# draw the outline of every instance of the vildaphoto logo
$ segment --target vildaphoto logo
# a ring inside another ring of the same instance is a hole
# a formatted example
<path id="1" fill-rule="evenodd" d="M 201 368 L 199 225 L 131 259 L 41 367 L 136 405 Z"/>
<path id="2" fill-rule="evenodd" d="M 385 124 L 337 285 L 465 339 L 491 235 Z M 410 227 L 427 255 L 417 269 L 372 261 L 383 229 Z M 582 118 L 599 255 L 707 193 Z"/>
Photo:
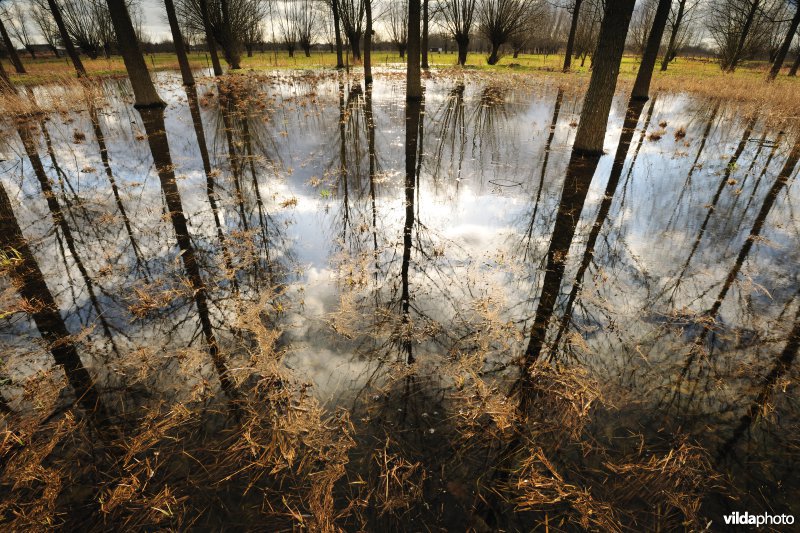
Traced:
<path id="1" fill-rule="evenodd" d="M 723 516 L 726 525 L 753 525 L 757 527 L 767 525 L 790 525 L 794 524 L 795 520 L 793 515 L 779 514 L 781 515 L 771 515 L 767 513 L 759 514 L 751 514 L 747 512 L 742 513 L 738 512 L 734 512 Z"/>

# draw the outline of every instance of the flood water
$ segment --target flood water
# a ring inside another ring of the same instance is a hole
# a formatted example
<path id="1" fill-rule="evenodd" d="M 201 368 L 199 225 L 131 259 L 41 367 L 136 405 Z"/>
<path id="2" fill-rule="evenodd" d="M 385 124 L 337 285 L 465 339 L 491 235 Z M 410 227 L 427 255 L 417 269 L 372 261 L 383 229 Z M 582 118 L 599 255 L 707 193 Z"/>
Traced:
<path id="1" fill-rule="evenodd" d="M 3 219 L 3 233 L 19 230 L 30 250 L 23 260 L 41 271 L 27 301 L 53 302 L 63 320 L 14 308 L 0 319 L 0 347 L 4 354 L 2 394 L 11 410 L 26 410 L 25 379 L 55 364 L 47 343 L 74 334 L 78 353 L 102 390 L 117 387 L 139 371 L 147 374 L 146 397 L 189 398 L 220 386 L 214 366 L 227 364 L 233 377 L 251 355 L 236 357 L 237 338 L 247 321 L 260 321 L 274 333 L 274 350 L 327 409 L 350 408 L 357 427 L 379 419 L 410 435 L 430 478 L 452 449 L 438 440 L 456 416 L 442 398 L 459 386 L 452 367 L 464 363 L 502 392 L 526 386 L 519 367 L 537 361 L 586 371 L 611 400 L 586 431 L 596 439 L 656 451 L 674 446 L 676 435 L 707 450 L 710 468 L 721 476 L 702 504 L 704 516 L 718 525 L 724 512 L 799 513 L 797 352 L 800 333 L 800 231 L 796 135 L 773 127 L 761 116 L 741 115 L 736 105 L 682 94 L 660 94 L 626 113 L 623 94 L 615 99 L 602 158 L 570 158 L 583 93 L 552 84 L 444 76 L 428 80 L 423 104 L 406 108 L 401 80 L 388 72 L 366 90 L 358 79 L 328 74 L 249 76 L 217 84 L 206 80 L 188 93 L 173 73 L 159 74 L 159 89 L 168 104 L 162 118 L 132 109 L 129 85 L 112 79 L 76 109 L 2 124 L 0 181 L 14 213 Z M 415 399 L 408 399 L 395 377 L 411 362 L 416 370 Z M 22 280 L 4 278 L 3 305 L 14 301 Z M 41 102 L 59 98 L 57 88 L 33 88 L 29 96 Z M 438 526 L 467 527 L 464 517 L 439 513 Z M 461 506 L 458 496 L 427 496 L 432 505 Z M 206 346 L 234 355 L 226 362 Z"/>

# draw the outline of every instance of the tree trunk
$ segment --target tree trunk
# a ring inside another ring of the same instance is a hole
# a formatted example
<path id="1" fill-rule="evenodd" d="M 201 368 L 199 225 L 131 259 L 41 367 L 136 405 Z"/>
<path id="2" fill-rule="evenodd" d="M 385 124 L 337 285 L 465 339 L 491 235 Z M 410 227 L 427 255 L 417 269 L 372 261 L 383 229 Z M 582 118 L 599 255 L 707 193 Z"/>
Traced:
<path id="1" fill-rule="evenodd" d="M 563 68 L 563 72 L 568 72 L 571 67 L 571 62 L 577 28 L 578 24 L 581 5 L 583 0 L 575 0 L 575 3 L 565 52 L 565 56 Z"/>
<path id="2" fill-rule="evenodd" d="M 500 58 L 499 53 L 500 43 L 497 44 L 493 42 L 489 45 L 491 46 L 491 51 L 489 57 L 487 58 L 487 62 L 489 65 L 493 65 L 497 64 Z"/>
<path id="3" fill-rule="evenodd" d="M 217 52 L 208 14 L 207 0 L 199 0 L 200 9 L 207 43 L 208 51 L 212 61 L 213 71 L 215 76 L 221 76 L 223 73 Z"/>
<path id="4" fill-rule="evenodd" d="M 729 64 L 725 66 L 725 71 L 729 72 L 733 72 L 737 66 L 743 52 L 748 35 L 761 0 L 754 0 L 749 11 L 733 56 L 730 60 Z"/>
<path id="5" fill-rule="evenodd" d="M 246 44 L 245 46 L 248 58 L 252 58 L 253 56 L 253 48 L 254 48 L 252 44 Z"/>
<path id="6" fill-rule="evenodd" d="M 405 60 L 405 53 L 406 51 L 405 46 L 401 45 L 398 46 L 398 51 L 401 59 Z"/>
<path id="7" fill-rule="evenodd" d="M 0 17 L 0 32 L 11 62 L 18 74 L 25 74 L 26 71 L 13 44 L 12 40 L 10 38 L 2 21 L 2 17 Z"/>
<path id="8" fill-rule="evenodd" d="M 34 46 L 26 46 L 26 49 L 31 57 L 32 61 L 36 59 L 36 55 L 35 50 L 33 47 Z"/>
<path id="9" fill-rule="evenodd" d="M 236 70 L 240 70 L 240 40 L 234 33 L 232 25 L 228 0 L 219 0 L 221 8 L 223 21 L 223 34 L 226 38 L 222 44 L 225 57 L 231 69 Z"/>
<path id="10" fill-rule="evenodd" d="M 335 43 L 337 60 L 336 69 L 344 69 L 343 52 L 343 46 L 341 34 L 338 4 L 338 0 L 331 0 L 331 6 L 333 14 L 335 38 Z"/>
<path id="11" fill-rule="evenodd" d="M 421 46 L 422 50 L 421 67 L 426 70 L 429 69 L 429 0 L 422 0 L 422 27 Z"/>
<path id="12" fill-rule="evenodd" d="M 469 39 L 469 35 L 463 35 L 459 36 L 454 36 L 456 41 L 458 49 L 458 65 L 464 66 L 466 63 L 468 53 Z"/>
<path id="13" fill-rule="evenodd" d="M 662 61 L 661 70 L 663 72 L 667 70 L 669 63 L 673 60 L 676 53 L 676 46 L 677 36 L 681 26 L 685 10 L 686 0 L 680 0 L 676 17 L 671 33 L 669 42 Z"/>
<path id="14" fill-rule="evenodd" d="M 139 47 L 138 41 L 124 0 L 107 0 L 109 11 L 117 38 L 119 50 L 122 56 L 134 91 L 136 108 L 146 108 L 163 107 L 164 103 L 159 96 L 150 77 L 144 58 Z"/>
<path id="15" fill-rule="evenodd" d="M 408 24 L 409 24 L 408 32 L 407 61 L 407 100 L 414 101 L 422 100 L 423 89 L 422 91 L 420 60 L 420 18 L 421 12 L 420 0 L 409 0 L 408 4 L 409 8 Z"/>
<path id="16" fill-rule="evenodd" d="M 580 122 L 573 147 L 573 151 L 588 154 L 602 154 L 608 119 L 620 69 L 620 64 L 635 0 L 607 1 L 601 26 L 591 79 L 583 104 Z"/>
<path id="17" fill-rule="evenodd" d="M 310 44 L 303 44 L 302 46 L 304 53 L 305 57 L 309 58 L 310 56 L 311 58 L 311 48 Z"/>
<path id="18" fill-rule="evenodd" d="M 767 79 L 771 81 L 778 75 L 782 67 L 794 37 L 797 32 L 798 25 L 800 25 L 800 2 L 798 2 L 795 13 L 791 23 L 790 28 L 780 48 L 769 73 Z"/>
<path id="19" fill-rule="evenodd" d="M 173 0 L 164 0 L 164 2 L 173 39 L 175 49 L 178 59 L 184 85 L 189 86 L 193 86 L 195 82 L 189 63 L 186 52 L 185 45 L 180 29 L 175 9 Z"/>
<path id="20" fill-rule="evenodd" d="M 87 77 L 87 73 L 77 52 L 75 49 L 71 40 L 56 0 L 48 0 L 48 3 L 59 31 L 62 41 L 77 73 L 78 77 Z"/>
<path id="21" fill-rule="evenodd" d="M 354 61 L 361 61 L 361 51 L 360 46 L 361 34 L 353 34 L 348 36 Z"/>
<path id="22" fill-rule="evenodd" d="M 798 69 L 800 66 L 800 53 L 799 51 L 792 66 L 789 71 L 788 76 L 791 77 L 795 77 L 797 74 Z"/>
<path id="23" fill-rule="evenodd" d="M 372 41 L 372 0 L 365 0 L 366 22 L 366 31 L 364 41 L 364 77 L 365 85 L 371 84 L 373 80 L 371 63 Z"/>
<path id="24" fill-rule="evenodd" d="M 9 92 L 13 93 L 14 89 L 9 77 L 1 61 L 0 62 L 0 93 Z"/>
<path id="25" fill-rule="evenodd" d="M 649 33 L 648 38 L 637 75 L 632 92 L 631 97 L 632 101 L 636 101 L 645 102 L 649 97 L 649 90 L 654 68 L 669 14 L 671 6 L 671 0 L 659 0 L 653 21 L 653 25 Z"/>
<path id="26" fill-rule="evenodd" d="M 49 45 L 49 47 L 53 53 L 55 58 L 60 59 L 60 57 L 61 57 L 57 47 L 53 45 Z"/>

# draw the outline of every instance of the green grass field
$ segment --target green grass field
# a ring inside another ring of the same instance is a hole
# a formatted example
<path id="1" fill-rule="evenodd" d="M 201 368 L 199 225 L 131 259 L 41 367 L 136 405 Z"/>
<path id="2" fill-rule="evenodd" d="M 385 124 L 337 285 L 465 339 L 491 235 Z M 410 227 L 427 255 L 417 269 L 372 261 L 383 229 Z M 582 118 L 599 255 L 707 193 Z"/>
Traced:
<path id="1" fill-rule="evenodd" d="M 325 52 L 313 52 L 309 58 L 300 52 L 291 57 L 285 51 L 257 53 L 250 57 L 243 57 L 242 68 L 256 70 L 333 68 L 336 63 L 336 54 Z M 495 66 L 487 66 L 485 54 L 472 53 L 468 56 L 467 69 L 492 71 L 533 71 L 559 73 L 563 60 L 563 55 L 542 55 L 522 54 L 517 58 L 507 55 Z M 28 73 L 23 75 L 14 74 L 9 64 L 6 68 L 15 83 L 29 85 L 56 81 L 60 78 L 74 76 L 74 71 L 66 58 L 41 58 L 34 60 L 22 58 Z M 724 76 L 717 63 L 711 60 L 680 58 L 671 64 L 668 72 L 662 73 L 656 68 L 656 76 L 691 76 L 697 78 L 720 77 Z M 125 70 L 121 57 L 115 56 L 109 59 L 101 58 L 94 60 L 82 58 L 87 71 L 94 76 L 106 76 L 125 75 Z M 147 54 L 148 66 L 154 70 L 178 69 L 177 59 L 172 53 Z M 376 51 L 373 55 L 373 64 L 378 67 L 383 66 L 399 67 L 404 63 L 396 52 Z M 763 77 L 768 66 L 763 62 L 751 62 L 745 64 L 735 72 L 735 77 Z M 456 53 L 430 53 L 429 59 L 431 66 L 439 68 L 456 66 Z M 624 56 L 620 73 L 625 77 L 635 75 L 638 65 L 638 57 Z M 207 67 L 211 64 L 206 53 L 190 53 L 190 61 L 195 68 Z M 590 62 L 588 58 L 584 66 L 580 67 L 580 60 L 573 61 L 573 73 L 584 74 L 589 72 Z M 360 68 L 360 64 L 348 60 L 352 68 Z"/>

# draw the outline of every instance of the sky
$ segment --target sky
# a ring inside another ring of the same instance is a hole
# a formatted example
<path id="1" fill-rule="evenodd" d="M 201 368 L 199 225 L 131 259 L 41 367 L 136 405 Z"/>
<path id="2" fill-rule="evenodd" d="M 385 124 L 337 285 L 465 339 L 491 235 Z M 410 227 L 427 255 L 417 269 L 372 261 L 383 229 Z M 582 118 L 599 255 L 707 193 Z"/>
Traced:
<path id="1" fill-rule="evenodd" d="M 169 26 L 163 5 L 162 0 L 142 0 L 142 5 L 144 13 L 144 25 L 145 33 L 154 41 L 159 41 L 171 39 Z"/>

